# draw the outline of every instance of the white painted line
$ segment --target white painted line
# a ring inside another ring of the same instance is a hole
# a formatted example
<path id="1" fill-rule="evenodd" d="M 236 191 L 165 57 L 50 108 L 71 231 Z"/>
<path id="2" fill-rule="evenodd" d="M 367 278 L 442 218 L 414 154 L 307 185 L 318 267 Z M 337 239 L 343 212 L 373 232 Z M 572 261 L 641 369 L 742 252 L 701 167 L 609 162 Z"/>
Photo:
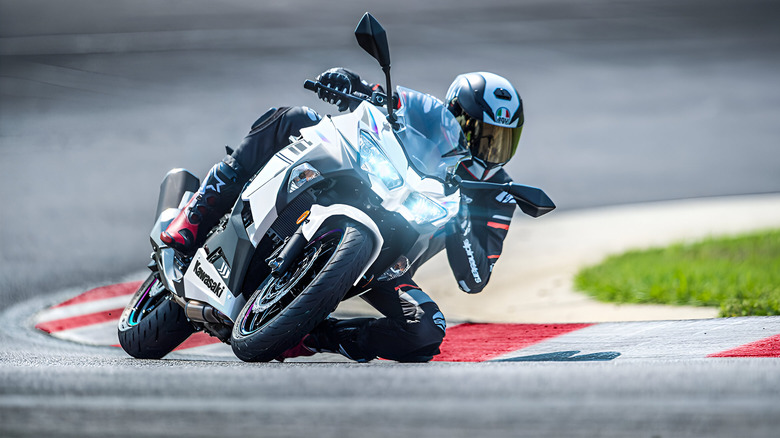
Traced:
<path id="1" fill-rule="evenodd" d="M 662 359 L 678 359 L 701 358 L 775 335 L 780 333 L 780 317 L 746 317 L 704 320 L 604 323 L 598 324 L 557 337 L 502 356 L 495 360 L 518 358 L 536 355 L 575 351 L 585 354 L 616 352 L 620 354 L 618 360 L 643 358 Z"/>
<path id="2" fill-rule="evenodd" d="M 40 312 L 35 318 L 35 324 L 67 318 L 75 317 L 93 313 L 115 309 L 125 307 L 129 302 L 133 294 L 129 294 L 98 300 L 80 303 L 59 307 L 53 307 Z"/>
<path id="3" fill-rule="evenodd" d="M 118 319 L 102 323 L 51 333 L 52 336 L 69 341 L 95 345 L 119 345 L 117 330 Z"/>

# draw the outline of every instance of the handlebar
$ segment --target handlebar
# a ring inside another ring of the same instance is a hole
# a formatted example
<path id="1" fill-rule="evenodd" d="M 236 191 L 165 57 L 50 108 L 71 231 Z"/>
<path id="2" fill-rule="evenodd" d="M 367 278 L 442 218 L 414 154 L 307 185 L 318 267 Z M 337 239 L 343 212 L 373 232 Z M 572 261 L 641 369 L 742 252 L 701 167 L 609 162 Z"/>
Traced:
<path id="1" fill-rule="evenodd" d="M 370 97 L 361 93 L 355 93 L 359 95 L 348 94 L 336 89 L 327 86 L 318 81 L 306 80 L 303 85 L 305 89 L 309 90 L 316 93 L 323 89 L 344 99 L 349 100 L 357 104 L 367 101 L 377 106 L 381 106 L 385 105 L 386 99 L 385 93 L 374 91 Z"/>

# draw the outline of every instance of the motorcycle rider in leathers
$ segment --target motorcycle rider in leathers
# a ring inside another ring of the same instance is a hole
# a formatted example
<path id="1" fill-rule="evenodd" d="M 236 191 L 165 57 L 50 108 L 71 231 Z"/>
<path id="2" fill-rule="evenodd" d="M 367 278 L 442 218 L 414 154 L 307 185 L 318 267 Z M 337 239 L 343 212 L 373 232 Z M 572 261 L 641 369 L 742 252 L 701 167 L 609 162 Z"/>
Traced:
<path id="1" fill-rule="evenodd" d="M 328 319 L 320 324 L 296 346 L 283 353 L 278 359 L 312 355 L 318 352 L 335 352 L 357 361 L 368 361 L 377 357 L 404 362 L 427 362 L 437 355 L 445 334 L 446 322 L 437 305 L 412 279 L 415 270 L 445 247 L 452 271 L 461 289 L 468 293 L 478 293 L 486 286 L 494 265 L 499 258 L 515 207 L 514 198 L 500 190 L 462 190 L 460 214 L 434 235 L 425 254 L 402 277 L 384 282 L 372 281 L 352 288 L 346 297 L 358 295 L 383 314 L 383 318 Z M 289 136 L 299 136 L 301 129 L 318 123 L 321 117 L 308 107 L 282 107 L 270 109 L 255 122 L 241 144 L 210 170 L 197 193 L 161 235 L 162 241 L 184 255 L 192 255 L 205 239 L 206 235 L 235 202 L 246 182 L 277 152 L 289 144 Z M 472 156 L 457 168 L 457 175 L 465 180 L 504 183 L 512 181 L 502 167 L 515 153 L 524 122 L 522 101 L 516 89 L 502 77 L 489 72 L 460 74 L 450 86 L 446 96 L 446 104 L 464 131 Z M 382 86 L 368 84 L 356 74 L 344 68 L 332 68 L 316 78 L 326 86 L 359 96 L 369 96 Z M 355 107 L 322 88 L 319 97 L 345 111 Z"/>

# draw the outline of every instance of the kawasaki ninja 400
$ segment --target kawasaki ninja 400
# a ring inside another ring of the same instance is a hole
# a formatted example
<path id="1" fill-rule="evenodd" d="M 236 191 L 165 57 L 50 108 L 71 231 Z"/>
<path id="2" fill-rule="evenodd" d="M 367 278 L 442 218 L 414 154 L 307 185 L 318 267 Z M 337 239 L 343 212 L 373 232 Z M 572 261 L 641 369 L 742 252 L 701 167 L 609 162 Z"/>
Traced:
<path id="1" fill-rule="evenodd" d="M 151 241 L 153 249 L 150 275 L 133 297 L 119 320 L 119 342 L 126 352 L 137 358 L 162 358 L 194 332 L 200 329 L 231 345 L 236 356 L 245 361 L 270 361 L 298 342 L 333 311 L 352 286 L 372 280 L 385 281 L 400 277 L 425 251 L 432 235 L 459 213 L 460 187 L 496 189 L 498 184 L 462 181 L 454 175 L 457 165 L 469 156 L 459 124 L 439 100 L 426 94 L 398 86 L 399 110 L 380 91 L 363 99 L 328 88 L 329 92 L 359 104 L 351 114 L 325 118 L 318 124 L 301 130 L 301 136 L 279 152 L 247 183 L 235 205 L 210 232 L 203 246 L 190 258 L 183 257 L 164 245 L 158 237 L 198 189 L 199 179 L 184 169 L 171 170 L 163 181 Z M 372 16 L 366 13 L 355 32 L 359 44 L 381 63 L 390 91 L 389 52 L 384 30 Z M 537 217 L 556 208 L 542 190 L 517 184 L 499 185 L 513 196 L 525 213 Z M 309 80 L 304 87 L 316 92 L 326 86 Z"/>

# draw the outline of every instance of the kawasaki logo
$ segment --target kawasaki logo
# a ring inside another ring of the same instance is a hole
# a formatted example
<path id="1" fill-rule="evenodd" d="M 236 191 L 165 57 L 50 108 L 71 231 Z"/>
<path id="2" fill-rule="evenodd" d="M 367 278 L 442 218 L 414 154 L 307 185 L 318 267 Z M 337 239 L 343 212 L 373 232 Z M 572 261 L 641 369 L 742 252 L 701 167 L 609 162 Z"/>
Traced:
<path id="1" fill-rule="evenodd" d="M 205 286 L 213 292 L 217 296 L 215 297 L 221 298 L 224 291 L 225 287 L 218 282 L 214 280 L 202 269 L 200 265 L 199 259 L 195 264 L 194 271 L 195 275 L 203 282 Z"/>

